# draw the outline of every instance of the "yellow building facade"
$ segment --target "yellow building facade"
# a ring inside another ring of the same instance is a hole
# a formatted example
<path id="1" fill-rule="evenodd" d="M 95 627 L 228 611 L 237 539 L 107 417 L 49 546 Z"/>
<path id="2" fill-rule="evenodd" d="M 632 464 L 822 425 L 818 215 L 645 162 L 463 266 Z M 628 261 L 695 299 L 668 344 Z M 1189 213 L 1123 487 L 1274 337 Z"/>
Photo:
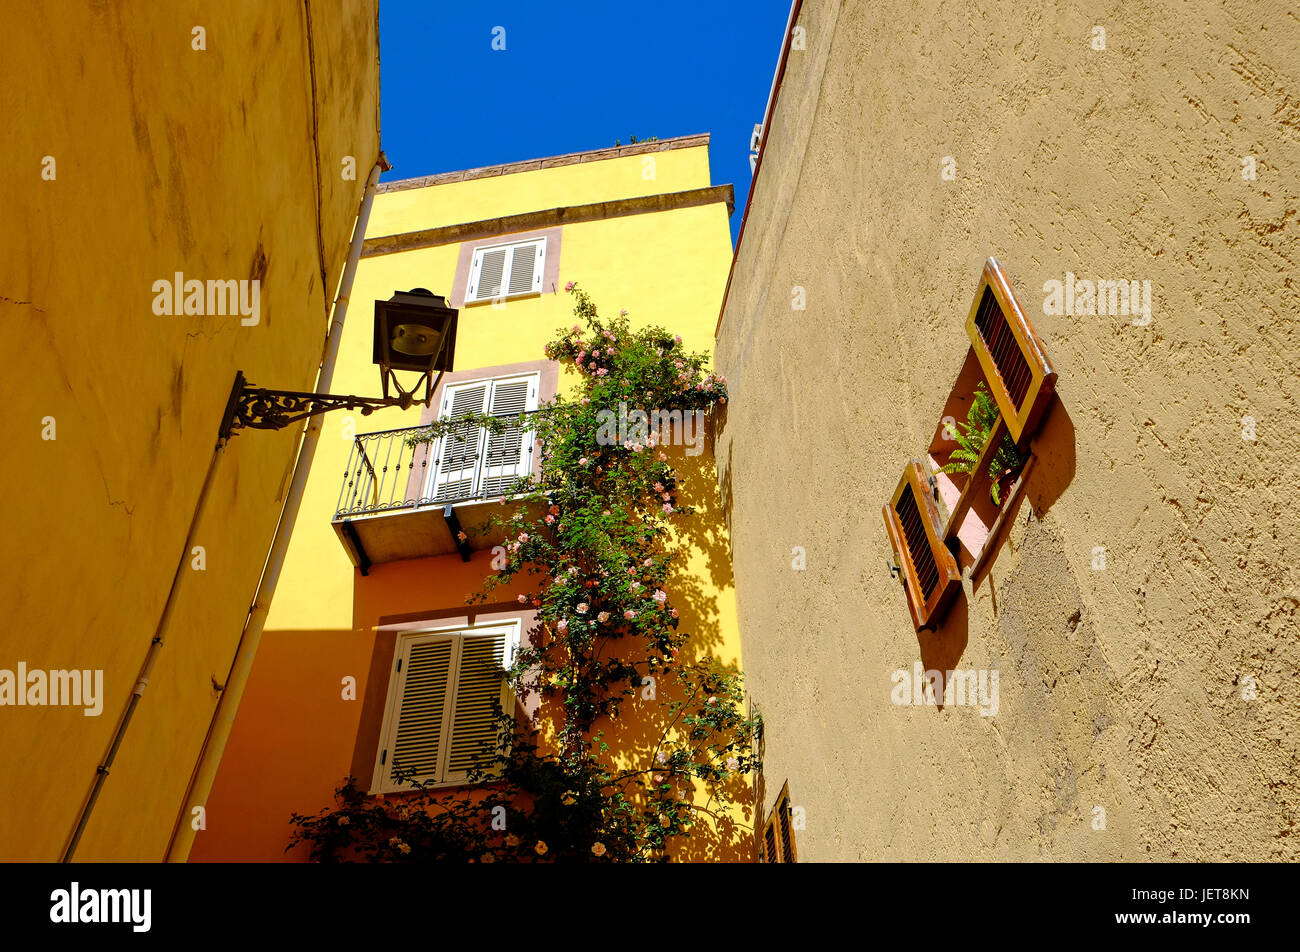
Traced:
<path id="1" fill-rule="evenodd" d="M 55 861 L 68 854 L 76 826 L 86 818 L 74 860 L 161 861 L 259 578 L 297 450 L 297 431 L 239 436 L 224 454 L 190 550 L 185 544 L 237 369 L 264 386 L 308 390 L 314 385 L 333 301 L 368 173 L 379 156 L 377 4 L 372 0 L 296 5 L 247 3 L 200 10 L 173 4 L 122 6 L 22 3 L 0 39 L 0 113 L 6 117 L 6 146 L 0 157 L 5 248 L 0 257 L 0 348 L 9 363 L 0 390 L 6 411 L 7 545 L 0 631 L 0 860 Z M 239 312 L 166 313 L 157 286 L 191 280 L 233 282 L 247 291 Z M 175 579 L 170 621 L 146 686 L 136 687 Z M 141 695 L 92 808 L 90 794 L 136 689 Z M 81 699 L 55 687 L 49 671 L 85 674 Z"/>
<path id="2" fill-rule="evenodd" d="M 575 386 L 542 351 L 560 328 L 573 324 L 573 301 L 563 287 L 577 281 L 607 317 L 626 309 L 634 326 L 657 323 L 682 336 L 688 348 L 709 352 L 730 258 L 731 187 L 710 185 L 707 136 L 693 136 L 384 184 L 376 198 L 332 389 L 338 394 L 374 391 L 372 305 L 414 288 L 426 288 L 459 309 L 453 370 L 435 395 L 431 408 L 383 409 L 368 417 L 342 412 L 329 415 L 252 674 L 189 858 L 196 861 L 285 859 L 291 812 L 311 813 L 331 805 L 333 790 L 350 774 L 369 788 L 388 724 L 394 660 L 412 630 L 531 622 L 512 602 L 521 587 L 495 593 L 487 606 L 467 607 L 466 600 L 492 572 L 490 548 L 467 545 L 463 554 L 424 474 L 431 458 L 382 433 L 415 427 L 477 381 L 526 382 L 529 406 Z M 682 628 L 696 633 L 699 650 L 738 670 L 739 645 L 730 570 L 710 451 L 682 463 L 692 505 L 701 507 L 677 540 L 681 578 L 696 595 L 683 608 Z M 482 257 L 503 246 L 537 248 L 538 262 L 529 285 L 499 301 L 475 301 Z M 450 507 L 466 527 L 483 515 L 492 492 Z M 747 834 L 736 829 L 715 846 L 729 856 L 749 853 Z M 367 503 L 404 498 L 427 502 L 390 511 L 362 512 Z M 615 746 L 614 757 L 636 757 L 637 750 Z M 306 858 L 302 847 L 287 858 Z"/>

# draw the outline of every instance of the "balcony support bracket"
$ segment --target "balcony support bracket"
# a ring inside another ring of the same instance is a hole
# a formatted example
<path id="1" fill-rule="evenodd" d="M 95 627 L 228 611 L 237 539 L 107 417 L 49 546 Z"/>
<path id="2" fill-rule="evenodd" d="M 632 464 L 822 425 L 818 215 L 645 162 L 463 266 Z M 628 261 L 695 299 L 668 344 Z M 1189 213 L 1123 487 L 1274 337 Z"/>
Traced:
<path id="1" fill-rule="evenodd" d="M 463 537 L 463 531 L 457 515 L 452 505 L 446 505 L 443 510 L 443 517 L 464 562 L 469 562 L 471 558 L 471 550 L 467 538 Z"/>
<path id="2" fill-rule="evenodd" d="M 340 524 L 341 531 L 348 541 L 356 557 L 357 565 L 362 576 L 368 576 L 369 570 L 372 564 L 366 552 L 358 533 L 350 520 L 343 520 Z"/>

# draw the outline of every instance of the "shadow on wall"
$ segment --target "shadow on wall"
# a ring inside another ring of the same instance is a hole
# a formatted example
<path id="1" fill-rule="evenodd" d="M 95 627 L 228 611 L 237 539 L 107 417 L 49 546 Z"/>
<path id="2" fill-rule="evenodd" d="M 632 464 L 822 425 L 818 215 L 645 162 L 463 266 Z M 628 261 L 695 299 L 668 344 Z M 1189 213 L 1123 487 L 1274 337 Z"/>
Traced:
<path id="1" fill-rule="evenodd" d="M 727 439 L 726 464 L 717 470 L 717 490 L 722 522 L 730 540 L 732 530 L 732 505 L 733 497 L 732 472 L 734 440 Z M 710 453 L 716 461 L 716 450 L 724 432 L 728 417 L 729 404 L 716 405 L 709 430 L 710 444 Z"/>
<path id="2" fill-rule="evenodd" d="M 1011 527 L 1019 515 L 1024 500 L 1029 499 L 1033 518 L 1042 519 L 1074 479 L 1076 457 L 1075 428 L 1066 408 L 1058 395 L 1031 445 L 1036 459 L 1025 489 L 1008 511 L 997 535 L 985 541 L 990 553 L 974 582 L 976 588 L 989 578 Z M 926 671 L 935 670 L 947 673 L 958 667 L 969 640 L 969 608 L 965 597 L 959 596 L 936 632 L 917 632 L 921 661 Z M 999 613 L 996 590 L 990 588 L 995 621 Z M 940 702 L 936 709 L 943 710 Z"/>
<path id="3" fill-rule="evenodd" d="M 680 630 L 691 634 L 682 659 L 688 662 L 712 659 L 726 675 L 739 674 L 739 665 L 718 655 L 733 653 L 739 646 L 728 645 L 718 598 L 731 599 L 732 575 L 729 549 L 718 498 L 717 481 L 711 443 L 704 453 L 693 457 L 672 448 L 666 448 L 677 471 L 679 497 L 697 510 L 675 527 L 675 545 L 680 556 L 665 586 L 680 617 Z M 750 777 L 734 776 L 720 786 L 721 792 L 731 807 L 727 815 L 717 814 L 719 802 L 696 800 L 700 820 L 689 836 L 670 842 L 668 853 L 677 862 L 744 862 L 753 858 L 754 804 Z M 643 700 L 640 694 L 626 700 L 620 717 L 602 719 L 595 725 L 623 768 L 646 770 L 650 783 L 661 738 L 672 720 L 668 705 L 685 699 L 682 685 L 674 677 L 659 677 L 653 700 Z M 617 652 L 633 644 L 616 641 L 610 647 Z M 697 786 L 694 790 L 678 789 L 690 799 L 703 788 Z M 651 716 L 640 716 L 638 710 L 652 710 Z"/>

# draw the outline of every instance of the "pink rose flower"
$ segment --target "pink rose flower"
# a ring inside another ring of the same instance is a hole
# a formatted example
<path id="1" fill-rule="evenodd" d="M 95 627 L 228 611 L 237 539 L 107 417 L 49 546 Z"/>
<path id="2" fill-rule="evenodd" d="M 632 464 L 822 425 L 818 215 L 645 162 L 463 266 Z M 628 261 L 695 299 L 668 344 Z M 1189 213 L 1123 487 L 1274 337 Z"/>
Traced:
<path id="1" fill-rule="evenodd" d="M 598 622 L 603 623 L 607 622 L 610 616 L 608 611 L 601 611 L 597 616 Z"/>
<path id="2" fill-rule="evenodd" d="M 523 594 L 517 596 L 518 602 L 522 604 L 527 602 L 527 596 Z"/>
<path id="3" fill-rule="evenodd" d="M 569 627 L 567 620 L 561 619 L 556 623 L 556 629 L 561 633 L 565 633 Z"/>
<path id="4" fill-rule="evenodd" d="M 589 607 L 588 603 L 583 602 L 576 605 L 576 611 L 580 614 L 584 614 L 588 611 Z"/>
<path id="5" fill-rule="evenodd" d="M 629 609 L 624 611 L 624 618 L 627 620 L 633 620 L 636 616 L 636 611 Z"/>

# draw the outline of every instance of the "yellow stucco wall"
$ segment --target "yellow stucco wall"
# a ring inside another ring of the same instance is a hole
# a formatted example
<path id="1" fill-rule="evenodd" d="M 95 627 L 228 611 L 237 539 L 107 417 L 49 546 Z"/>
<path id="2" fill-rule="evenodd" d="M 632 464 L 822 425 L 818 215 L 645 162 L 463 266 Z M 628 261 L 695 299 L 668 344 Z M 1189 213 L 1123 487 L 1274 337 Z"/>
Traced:
<path id="1" fill-rule="evenodd" d="M 4 232 L 0 266 L 0 349 L 8 362 L 0 390 L 7 421 L 4 597 L 0 601 L 0 667 L 104 669 L 104 713 L 90 718 L 74 707 L 0 707 L 0 859 L 57 860 L 66 844 L 153 637 L 176 568 L 236 369 L 263 386 L 310 390 L 366 174 L 378 155 L 377 9 L 374 0 L 325 5 L 246 3 L 131 4 L 25 3 L 9 14 L 0 47 L 0 115 L 6 116 L 6 146 L 0 153 Z M 225 455 L 198 538 L 206 551 L 206 571 L 186 571 L 171 632 L 77 853 L 81 860 L 160 860 L 217 698 L 212 682 L 224 680 L 262 565 L 297 447 L 294 433 L 238 435 Z M 244 327 L 237 316 L 155 316 L 153 283 L 179 273 L 202 280 L 262 278 L 259 324 Z M 343 156 L 355 157 L 356 179 L 342 178 Z M 192 49 L 194 26 L 204 27 L 206 50 Z M 41 439 L 45 417 L 54 417 L 56 440 Z M 54 180 L 41 179 L 44 156 L 54 157 Z"/>
<path id="2" fill-rule="evenodd" d="M 806 0 L 800 13 L 807 49 L 793 50 L 768 136 L 718 341 L 718 364 L 733 389 L 718 454 L 728 498 L 748 684 L 766 725 L 767 810 L 784 780 L 807 821 L 797 840 L 801 860 L 895 859 L 1294 860 L 1296 856 L 1297 677 L 1294 458 L 1300 125 L 1295 92 L 1300 30 L 1283 3 L 1228 5 L 1201 0 L 1170 7 L 1021 2 L 949 5 Z M 881 514 L 908 458 L 925 452 L 970 343 L 962 328 L 987 256 L 1001 260 L 1060 377 L 1039 460 L 1007 538 L 969 607 L 960 595 L 940 633 L 916 635 L 901 588 L 885 568 L 892 555 Z M 925 666 L 1000 671 L 1000 710 L 987 718 L 969 707 L 894 706 L 891 672 Z M 1145 327 L 1126 317 L 1046 314 L 1044 283 L 1079 277 L 1150 280 L 1154 307 Z M 1243 180 L 1243 157 L 1254 156 L 1258 177 Z M 1243 417 L 1256 420 L 1256 440 L 1243 439 Z M 794 546 L 806 550 L 806 569 L 792 568 Z M 1106 50 L 1093 48 L 1096 25 L 1106 28 Z M 1106 547 L 1105 569 L 1094 568 L 1094 548 Z M 793 309 L 795 286 L 806 294 L 806 310 Z M 944 156 L 954 157 L 955 177 L 943 179 Z"/>
<path id="3" fill-rule="evenodd" d="M 463 593 L 479 588 L 484 553 L 479 553 L 470 579 L 458 555 L 375 566 L 367 579 L 357 573 L 330 524 L 353 434 L 416 425 L 419 406 L 407 411 L 388 409 L 366 417 L 339 412 L 326 418 L 322 438 L 248 689 L 209 802 L 208 829 L 199 834 L 191 859 L 282 858 L 290 808 L 309 813 L 329 805 L 331 788 L 348 774 L 364 692 L 387 687 L 364 683 L 377 614 L 442 610 L 463 605 Z M 557 293 L 509 301 L 500 310 L 483 303 L 460 308 L 454 367 L 459 371 L 544 359 L 543 347 L 558 328 L 573 324 L 572 298 L 561 290 L 567 281 L 578 281 L 608 317 L 626 307 L 633 323 L 658 323 L 680 334 L 692 349 L 711 351 L 713 329 L 731 256 L 726 203 L 562 225 Z M 397 234 L 549 208 L 699 188 L 710 185 L 706 145 L 655 152 L 655 179 L 644 179 L 642 157 L 634 155 L 384 193 L 377 197 L 368 237 Z M 372 362 L 373 302 L 418 285 L 449 295 L 461 246 L 456 243 L 362 259 L 334 382 L 335 392 L 375 393 L 378 375 Z M 708 605 L 697 617 L 684 615 L 684 628 L 696 620 L 708 650 L 728 665 L 739 666 L 739 644 L 729 562 L 725 550 L 711 466 L 697 464 L 687 483 L 707 509 L 683 540 L 683 579 L 690 578 Z M 292 657 L 314 644 L 337 655 L 338 664 L 312 665 L 320 730 L 345 736 L 328 750 L 315 745 L 293 778 L 268 763 L 287 748 L 266 738 L 302 734 L 301 716 L 276 704 L 277 678 L 293 668 Z M 336 685 L 350 673 L 363 685 L 356 702 L 343 700 Z M 248 807 L 260 802 L 276 815 L 256 818 L 253 833 L 244 825 Z M 275 778 L 260 797 L 248 791 L 268 773 Z M 575 378 L 561 374 L 561 390 L 573 385 Z"/>

